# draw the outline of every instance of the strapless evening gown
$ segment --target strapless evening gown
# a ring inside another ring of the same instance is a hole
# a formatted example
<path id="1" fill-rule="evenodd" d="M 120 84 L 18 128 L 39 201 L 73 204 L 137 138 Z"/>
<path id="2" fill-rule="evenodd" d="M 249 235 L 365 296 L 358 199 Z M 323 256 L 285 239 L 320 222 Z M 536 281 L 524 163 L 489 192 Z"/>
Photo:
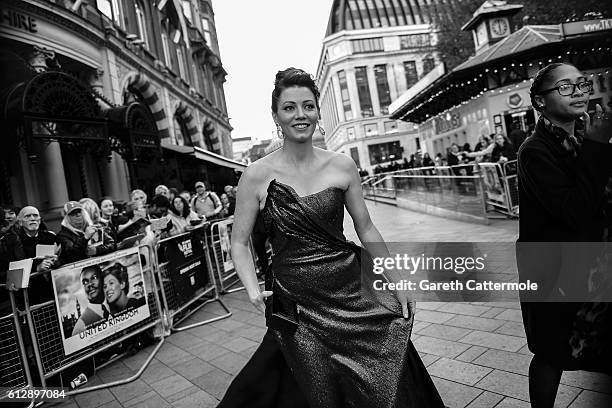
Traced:
<path id="1" fill-rule="evenodd" d="M 272 180 L 262 214 L 266 230 L 273 247 L 272 267 L 281 295 L 298 303 L 299 323 L 294 334 L 269 329 L 260 347 L 229 388 L 220 407 L 245 406 L 296 406 L 289 401 L 292 394 L 296 403 L 306 403 L 312 408 L 374 407 L 378 408 L 405 407 L 424 408 L 445 406 L 410 339 L 413 317 L 403 319 L 401 306 L 392 293 L 373 291 L 367 275 L 361 273 L 361 248 L 343 236 L 344 190 L 332 187 L 311 195 L 301 197 L 288 185 Z"/>

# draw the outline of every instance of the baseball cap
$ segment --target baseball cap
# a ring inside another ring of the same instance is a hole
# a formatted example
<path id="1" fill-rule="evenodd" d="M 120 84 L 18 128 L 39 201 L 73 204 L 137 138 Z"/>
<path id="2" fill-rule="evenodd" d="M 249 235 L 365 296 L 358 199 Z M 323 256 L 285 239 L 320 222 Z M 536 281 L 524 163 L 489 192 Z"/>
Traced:
<path id="1" fill-rule="evenodd" d="M 64 212 L 67 214 L 69 214 L 78 209 L 78 210 L 82 210 L 83 208 L 82 204 L 78 202 L 74 201 L 68 201 L 64 206 Z"/>
<path id="2" fill-rule="evenodd" d="M 204 182 L 200 181 L 199 181 L 195 183 L 195 188 L 200 187 L 204 187 L 204 188 L 206 187 Z"/>

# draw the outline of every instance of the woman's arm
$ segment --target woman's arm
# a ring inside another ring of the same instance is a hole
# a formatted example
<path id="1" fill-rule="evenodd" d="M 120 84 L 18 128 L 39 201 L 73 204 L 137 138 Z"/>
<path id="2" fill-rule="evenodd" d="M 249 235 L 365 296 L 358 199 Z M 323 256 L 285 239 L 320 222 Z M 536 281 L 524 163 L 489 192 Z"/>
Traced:
<path id="1" fill-rule="evenodd" d="M 239 181 L 234 222 L 231 239 L 231 255 L 236 271 L 244 286 L 251 302 L 257 309 L 263 312 L 265 311 L 264 299 L 272 294 L 271 290 L 261 292 L 255 270 L 253 259 L 249 249 L 249 239 L 259 212 L 259 200 L 258 187 L 265 181 L 257 165 L 251 165 L 243 174 Z"/>
<path id="2" fill-rule="evenodd" d="M 372 222 L 363 197 L 363 192 L 357 168 L 354 162 L 351 158 L 342 156 L 340 164 L 343 172 L 349 175 L 350 180 L 348 188 L 345 194 L 345 199 L 346 207 L 353 221 L 356 232 L 361 242 L 373 258 L 389 258 L 390 254 L 379 231 Z M 396 295 L 402 306 L 403 316 L 409 318 L 408 305 L 408 297 L 406 291 L 397 291 Z M 400 274 L 396 271 L 387 271 L 383 274 L 391 282 L 399 282 L 402 278 Z"/>
<path id="3" fill-rule="evenodd" d="M 491 143 L 484 149 L 480 151 L 476 152 L 468 152 L 464 153 L 466 156 L 471 158 L 476 157 L 484 156 L 492 153 L 493 149 L 495 145 L 494 143 Z"/>

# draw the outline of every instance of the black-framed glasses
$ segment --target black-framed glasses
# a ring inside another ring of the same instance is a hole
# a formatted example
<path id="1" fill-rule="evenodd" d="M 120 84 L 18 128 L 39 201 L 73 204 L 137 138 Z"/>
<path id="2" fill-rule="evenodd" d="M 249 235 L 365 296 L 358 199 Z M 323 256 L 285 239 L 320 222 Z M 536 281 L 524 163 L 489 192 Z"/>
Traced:
<path id="1" fill-rule="evenodd" d="M 542 94 L 556 90 L 562 96 L 569 96 L 573 94 L 577 88 L 582 92 L 586 93 L 590 93 L 593 88 L 593 81 L 589 80 L 581 82 L 575 84 L 573 83 L 567 83 L 545 90 L 540 91 L 539 94 Z"/>

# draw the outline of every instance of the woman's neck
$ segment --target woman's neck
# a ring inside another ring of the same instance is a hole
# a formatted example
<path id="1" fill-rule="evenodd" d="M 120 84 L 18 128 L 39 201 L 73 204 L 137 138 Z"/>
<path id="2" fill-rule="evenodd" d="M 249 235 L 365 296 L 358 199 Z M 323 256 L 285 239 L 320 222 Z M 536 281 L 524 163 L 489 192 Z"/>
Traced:
<path id="1" fill-rule="evenodd" d="M 312 140 L 309 140 L 304 143 L 296 143 L 288 141 L 285 141 L 281 150 L 283 155 L 287 161 L 291 164 L 295 166 L 300 167 L 311 164 L 314 160 L 314 149 L 312 144 Z"/>
<path id="2" fill-rule="evenodd" d="M 573 119 L 561 119 L 549 114 L 545 114 L 546 118 L 553 124 L 565 130 L 568 134 L 573 136 L 574 134 L 575 120 Z"/>

